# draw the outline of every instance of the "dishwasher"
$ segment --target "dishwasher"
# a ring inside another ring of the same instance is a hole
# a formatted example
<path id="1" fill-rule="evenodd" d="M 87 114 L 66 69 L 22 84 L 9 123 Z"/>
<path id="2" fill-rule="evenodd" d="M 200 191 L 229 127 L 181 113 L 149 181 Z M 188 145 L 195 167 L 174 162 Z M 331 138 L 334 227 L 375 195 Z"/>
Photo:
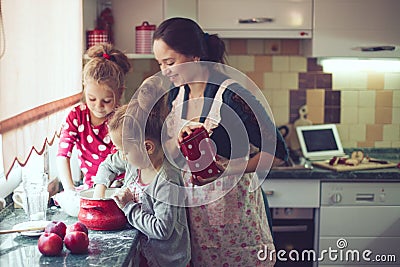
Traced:
<path id="1" fill-rule="evenodd" d="M 388 182 L 321 182 L 321 204 L 319 218 L 319 233 L 318 258 L 319 266 L 327 267 L 350 266 L 400 266 L 400 183 Z"/>

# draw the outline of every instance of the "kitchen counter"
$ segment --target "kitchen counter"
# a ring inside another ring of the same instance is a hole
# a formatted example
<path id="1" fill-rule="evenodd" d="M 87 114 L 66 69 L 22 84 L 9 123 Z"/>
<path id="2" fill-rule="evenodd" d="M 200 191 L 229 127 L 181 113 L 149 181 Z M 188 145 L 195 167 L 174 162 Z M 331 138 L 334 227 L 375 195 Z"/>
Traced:
<path id="1" fill-rule="evenodd" d="M 18 233 L 6 234 L 0 235 L 0 266 L 4 266 L 23 267 L 27 266 L 31 267 L 36 266 L 49 266 L 53 267 L 60 266 L 77 266 L 81 267 L 86 266 L 128 266 L 130 261 L 135 255 L 138 242 L 138 231 L 127 225 L 126 229 L 119 231 L 95 231 L 89 230 L 89 250 L 88 254 L 71 254 L 65 246 L 61 255 L 54 257 L 43 256 L 39 251 L 37 247 L 38 237 L 34 237 L 24 236 Z M 16 224 L 26 221 L 27 217 L 22 209 L 14 209 L 8 206 L 7 210 L 1 210 L 2 219 L 0 216 L 0 229 L 10 229 Z M 53 220 L 62 221 L 68 225 L 77 221 L 77 218 L 69 216 L 56 207 L 48 208 L 47 216 L 47 220 Z"/>
<path id="2" fill-rule="evenodd" d="M 313 169 L 285 169 L 287 170 L 272 169 L 269 173 L 267 179 L 315 179 L 323 181 L 378 181 L 382 182 L 387 181 L 400 181 L 400 169 L 395 167 L 381 169 L 361 170 L 338 172 L 313 166 Z M 394 148 L 389 148 L 387 149 L 362 149 L 366 155 L 370 156 L 370 157 L 389 161 L 393 163 L 400 163 L 400 149 Z M 354 150 L 361 150 L 359 149 L 346 149 L 345 152 L 348 156 Z"/>

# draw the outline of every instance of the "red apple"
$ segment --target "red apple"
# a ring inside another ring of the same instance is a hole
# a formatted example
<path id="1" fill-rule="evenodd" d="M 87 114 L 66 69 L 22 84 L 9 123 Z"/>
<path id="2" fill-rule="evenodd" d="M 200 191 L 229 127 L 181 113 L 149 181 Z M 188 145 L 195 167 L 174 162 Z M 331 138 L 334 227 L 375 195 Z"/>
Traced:
<path id="1" fill-rule="evenodd" d="M 64 239 L 64 242 L 68 250 L 69 249 L 70 250 L 72 254 L 81 254 L 86 253 L 88 252 L 89 240 L 88 236 L 85 232 L 77 231 L 73 231 L 68 233 L 67 233 Z"/>
<path id="2" fill-rule="evenodd" d="M 60 236 L 54 233 L 47 233 L 45 232 L 39 237 L 38 242 L 38 248 L 41 253 L 46 256 L 53 256 L 60 255 L 60 254 L 63 249 L 63 241 Z"/>
<path id="3" fill-rule="evenodd" d="M 88 236 L 88 229 L 85 224 L 84 224 L 81 222 L 78 221 L 72 224 L 67 226 L 67 228 L 66 233 L 68 234 L 70 232 L 76 231 L 80 231 L 86 233 Z"/>
<path id="4" fill-rule="evenodd" d="M 65 223 L 60 221 L 52 221 L 46 226 L 44 232 L 49 233 L 54 233 L 58 235 L 63 239 L 65 236 L 67 227 Z"/>

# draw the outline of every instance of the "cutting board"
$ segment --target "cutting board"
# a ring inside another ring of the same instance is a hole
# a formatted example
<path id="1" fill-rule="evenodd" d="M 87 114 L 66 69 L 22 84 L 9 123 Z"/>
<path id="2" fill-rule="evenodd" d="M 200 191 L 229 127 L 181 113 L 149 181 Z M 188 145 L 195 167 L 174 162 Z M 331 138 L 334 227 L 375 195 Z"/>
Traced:
<path id="1" fill-rule="evenodd" d="M 339 164 L 335 166 L 329 165 L 330 164 L 326 161 L 318 161 L 311 163 L 315 166 L 323 168 L 332 170 L 337 172 L 350 171 L 364 170 L 375 169 L 379 169 L 396 167 L 398 163 L 391 163 L 383 164 L 379 163 L 369 162 L 362 163 L 356 166 L 345 165 L 343 164 Z"/>

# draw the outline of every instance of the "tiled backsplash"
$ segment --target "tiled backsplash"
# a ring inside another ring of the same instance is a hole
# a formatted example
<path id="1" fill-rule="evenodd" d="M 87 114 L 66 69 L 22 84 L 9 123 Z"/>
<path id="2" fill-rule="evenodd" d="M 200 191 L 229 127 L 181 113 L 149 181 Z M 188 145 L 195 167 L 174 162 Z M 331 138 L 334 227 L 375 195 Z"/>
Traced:
<path id="1" fill-rule="evenodd" d="M 227 64 L 241 71 L 250 77 L 258 86 L 265 96 L 271 108 L 276 125 L 293 124 L 299 117 L 298 109 L 302 106 L 307 104 L 308 114 L 307 118 L 315 124 L 328 123 L 333 123 L 337 124 L 344 147 L 396 147 L 400 147 L 400 73 L 347 72 L 325 73 L 315 58 L 306 58 L 300 55 L 301 40 L 286 40 L 230 39 L 225 41 L 228 53 Z M 132 59 L 133 71 L 127 78 L 127 85 L 128 89 L 125 93 L 125 98 L 128 102 L 134 91 L 145 78 L 159 71 L 158 64 L 152 59 Z"/>

